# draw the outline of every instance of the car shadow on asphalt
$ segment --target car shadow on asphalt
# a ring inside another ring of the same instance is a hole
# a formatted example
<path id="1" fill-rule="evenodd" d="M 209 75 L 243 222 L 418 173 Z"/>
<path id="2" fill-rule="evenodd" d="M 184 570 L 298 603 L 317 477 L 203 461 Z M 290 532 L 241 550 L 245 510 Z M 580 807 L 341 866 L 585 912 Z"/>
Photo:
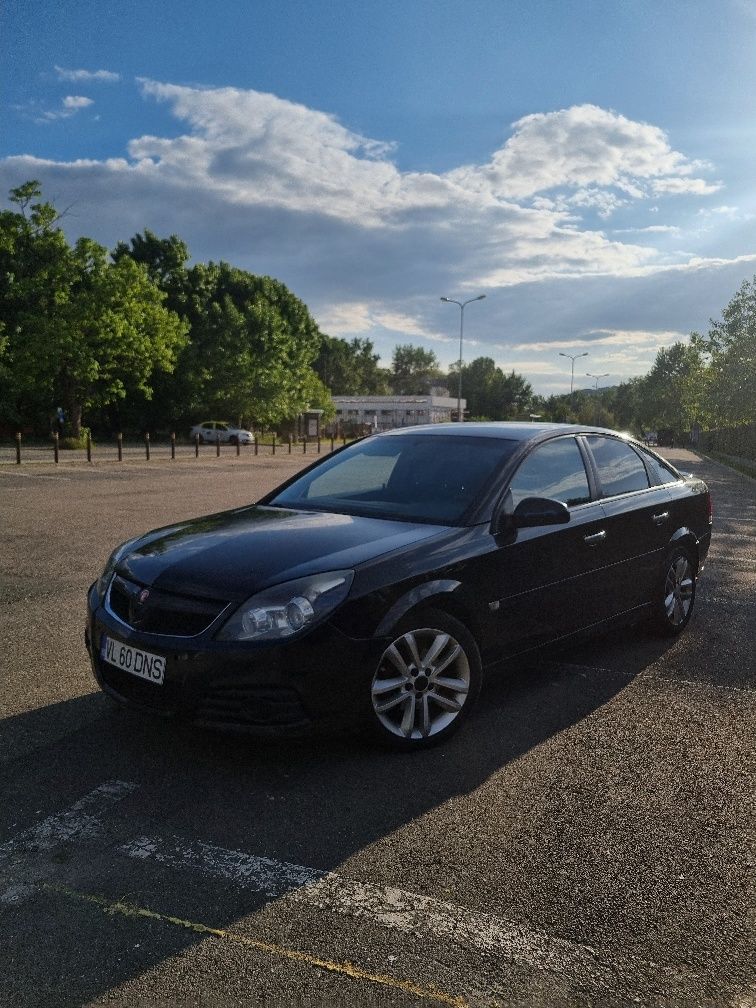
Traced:
<path id="1" fill-rule="evenodd" d="M 117 900 L 220 929 L 275 906 L 266 895 L 179 867 L 170 868 L 124 857 L 122 846 L 138 837 L 171 837 L 360 878 L 359 857 L 368 848 L 390 847 L 399 832 L 420 837 L 410 856 L 396 856 L 386 877 L 377 876 L 373 858 L 367 881 L 441 897 L 427 886 L 435 853 L 423 849 L 421 821 L 436 816 L 435 837 L 452 827 L 467 830 L 465 803 L 491 776 L 500 775 L 502 792 L 508 788 L 508 769 L 514 762 L 585 719 L 596 717 L 639 675 L 663 655 L 670 643 L 628 632 L 618 669 L 613 638 L 600 639 L 578 649 L 518 663 L 489 683 L 478 708 L 461 731 L 441 746 L 409 755 L 380 750 L 355 735 L 315 737 L 288 742 L 201 732 L 160 720 L 148 720 L 113 708 L 99 692 L 2 721 L 8 756 L 2 765 L 7 799 L 0 812 L 3 839 L 64 810 L 107 780 L 134 781 L 137 790 L 107 810 L 102 837 L 31 853 L 32 875 L 105 900 Z M 184 929 L 104 914 L 94 902 L 73 904 L 67 895 L 39 890 L 17 906 L 0 904 L 0 959 L 13 964 L 0 979 L 0 996 L 5 1003 L 79 1005 L 101 996 L 203 940 L 202 936 Z M 533 812 L 515 796 L 515 804 L 503 804 L 499 816 L 530 816 Z M 565 787 L 548 754 L 539 765 L 553 787 Z M 22 857 L 12 865 L 11 884 L 23 884 L 28 863 Z M 491 812 L 485 829 L 501 829 Z M 75 915 L 75 941 L 69 922 Z"/>

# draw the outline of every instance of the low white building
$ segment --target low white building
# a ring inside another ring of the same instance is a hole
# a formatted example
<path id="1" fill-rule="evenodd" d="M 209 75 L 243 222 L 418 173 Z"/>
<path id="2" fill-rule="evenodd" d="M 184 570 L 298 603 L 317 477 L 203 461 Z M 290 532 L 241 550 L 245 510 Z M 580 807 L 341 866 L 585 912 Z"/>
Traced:
<path id="1" fill-rule="evenodd" d="M 364 396 L 332 396 L 336 410 L 335 424 L 368 426 L 374 430 L 386 430 L 398 427 L 445 422 L 456 419 L 457 399 L 446 395 L 426 394 L 428 395 Z M 461 399 L 463 412 L 466 407 L 466 400 Z"/>

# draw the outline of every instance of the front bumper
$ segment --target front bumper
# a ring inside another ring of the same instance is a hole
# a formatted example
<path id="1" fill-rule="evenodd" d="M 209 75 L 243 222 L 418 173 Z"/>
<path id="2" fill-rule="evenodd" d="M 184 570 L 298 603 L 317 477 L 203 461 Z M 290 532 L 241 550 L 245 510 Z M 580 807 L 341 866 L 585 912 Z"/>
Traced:
<path id="1" fill-rule="evenodd" d="M 107 694 L 128 707 L 209 728 L 267 735 L 302 735 L 316 727 L 328 730 L 357 726 L 367 715 L 370 679 L 388 640 L 376 638 L 353 640 L 326 622 L 301 638 L 284 643 L 266 644 L 215 641 L 209 636 L 172 637 L 135 631 L 101 606 L 93 586 L 89 593 L 85 640 L 96 681 Z M 109 664 L 100 656 L 103 635 L 165 658 L 164 682 L 160 686 Z"/>

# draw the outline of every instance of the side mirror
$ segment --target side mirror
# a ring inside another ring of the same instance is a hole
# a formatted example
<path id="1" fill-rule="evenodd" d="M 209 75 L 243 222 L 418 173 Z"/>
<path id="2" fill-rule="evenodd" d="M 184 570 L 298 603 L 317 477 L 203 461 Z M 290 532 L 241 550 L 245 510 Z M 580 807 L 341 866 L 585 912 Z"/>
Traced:
<path id="1" fill-rule="evenodd" d="M 564 524 L 569 523 L 570 519 L 569 509 L 561 502 L 550 498 L 534 497 L 528 497 L 521 500 L 512 513 L 508 515 L 502 514 L 497 517 L 495 532 L 501 532 L 511 529 L 535 527 Z"/>

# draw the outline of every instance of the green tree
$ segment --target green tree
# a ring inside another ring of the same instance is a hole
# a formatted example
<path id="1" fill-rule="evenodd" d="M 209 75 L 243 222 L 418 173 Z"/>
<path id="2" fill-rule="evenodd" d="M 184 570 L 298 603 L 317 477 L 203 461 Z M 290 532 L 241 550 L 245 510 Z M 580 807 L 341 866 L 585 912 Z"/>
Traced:
<path id="1" fill-rule="evenodd" d="M 696 345 L 678 342 L 667 348 L 661 348 L 649 373 L 637 383 L 636 417 L 642 429 L 671 428 L 678 431 L 686 430 L 699 418 L 702 406 L 701 393 L 707 382 L 705 364 L 700 350 Z"/>
<path id="2" fill-rule="evenodd" d="M 478 417 L 490 420 L 502 420 L 520 418 L 529 412 L 533 393 L 532 386 L 520 375 L 513 371 L 505 375 L 490 357 L 480 357 L 463 366 L 462 375 L 462 397 L 467 401 L 467 411 L 470 417 Z M 450 391 L 454 392 L 457 388 L 458 365 L 450 368 Z"/>
<path id="3" fill-rule="evenodd" d="M 392 368 L 390 374 L 390 382 L 393 393 L 399 395 L 409 395 L 426 394 L 433 383 L 442 380 L 442 373 L 436 355 L 433 351 L 407 344 L 396 346 L 392 358 Z"/>
<path id="4" fill-rule="evenodd" d="M 368 339 L 355 338 L 350 341 L 333 337 L 325 336 L 312 366 L 314 371 L 334 395 L 379 395 L 388 393 L 388 384 L 386 372 L 378 366 L 379 355 L 374 352 L 373 343 Z"/>
<path id="5" fill-rule="evenodd" d="M 128 259 L 112 262 L 105 248 L 84 237 L 71 249 L 58 225 L 59 217 L 53 205 L 42 202 L 39 183 L 32 181 L 11 191 L 10 199 L 21 209 L 0 214 L 0 315 L 6 323 L 7 353 L 16 398 L 49 413 L 55 405 L 62 405 L 67 412 L 74 435 L 79 436 L 84 411 L 122 400 L 131 389 L 150 397 L 152 377 L 157 370 L 170 371 L 185 340 L 185 327 L 176 314 L 163 307 L 164 295 L 150 279 L 145 268 Z"/>
<path id="6" fill-rule="evenodd" d="M 323 338 L 305 305 L 280 282 L 265 276 L 256 276 L 223 262 L 194 265 L 187 273 L 186 318 L 190 327 L 190 339 L 179 360 L 179 374 L 173 395 L 174 407 L 182 413 L 205 413 L 270 427 L 297 415 L 308 403 L 308 389 L 313 388 L 311 365 Z"/>
<path id="7" fill-rule="evenodd" d="M 722 312 L 722 318 L 717 321 L 711 320 L 707 335 L 692 334 L 693 345 L 711 365 L 699 404 L 699 410 L 704 419 L 715 425 L 734 425 L 756 420 L 756 277 L 749 281 L 745 281 Z"/>

